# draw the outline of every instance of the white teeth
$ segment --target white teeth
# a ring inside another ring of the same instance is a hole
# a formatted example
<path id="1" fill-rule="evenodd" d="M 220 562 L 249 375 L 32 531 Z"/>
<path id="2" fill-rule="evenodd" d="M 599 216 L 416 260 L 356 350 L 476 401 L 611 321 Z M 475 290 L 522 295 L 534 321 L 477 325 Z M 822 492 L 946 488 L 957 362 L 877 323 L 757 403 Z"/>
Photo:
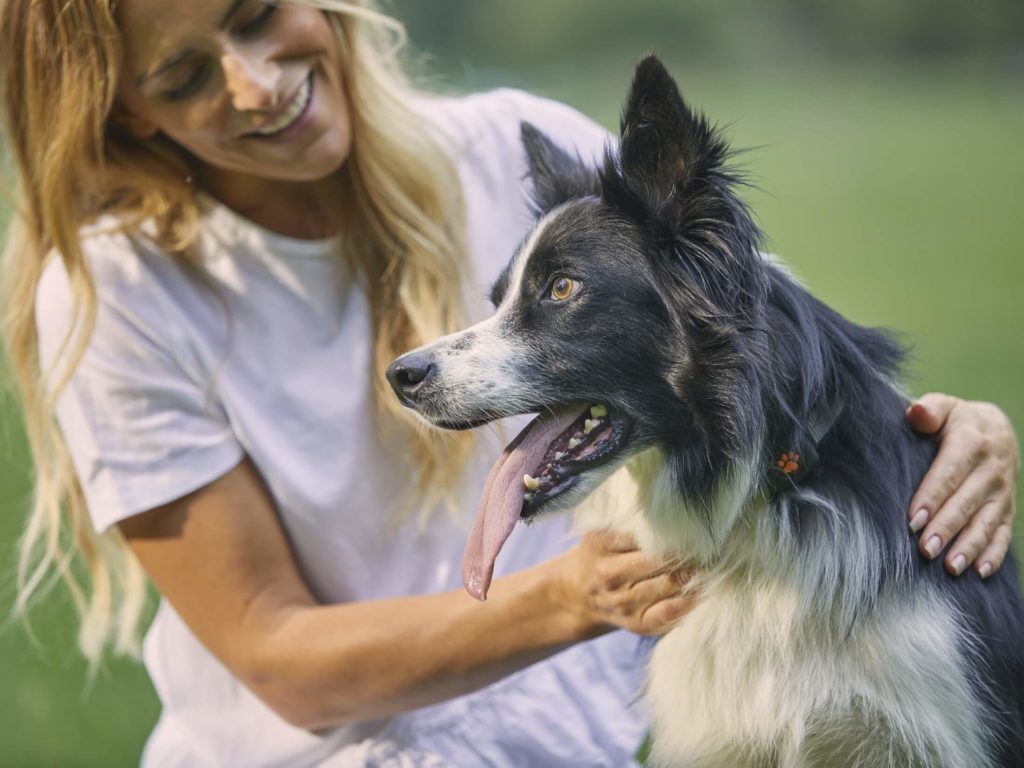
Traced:
<path id="1" fill-rule="evenodd" d="M 590 411 L 592 418 L 597 419 L 607 415 L 607 408 L 603 404 L 599 404 L 591 407 Z"/>
<path id="2" fill-rule="evenodd" d="M 554 456 L 555 461 L 559 461 L 566 456 L 566 452 L 556 452 Z"/>
<path id="3" fill-rule="evenodd" d="M 281 132 L 292 124 L 304 111 L 309 101 L 311 93 L 311 80 L 307 77 L 289 106 L 279 115 L 254 132 L 259 135 L 268 136 Z"/>
<path id="4" fill-rule="evenodd" d="M 579 439 L 573 438 L 569 440 L 568 446 L 570 450 L 574 449 L 581 444 L 582 441 Z"/>
<path id="5" fill-rule="evenodd" d="M 589 434 L 593 429 L 597 427 L 600 422 L 598 420 L 586 419 L 584 425 L 584 434 Z"/>
<path id="6" fill-rule="evenodd" d="M 538 489 L 540 485 L 539 479 L 533 477 L 528 474 L 524 474 L 523 479 L 524 486 L 530 491 L 534 491 Z"/>
<path id="7" fill-rule="evenodd" d="M 528 503 L 532 501 L 534 497 L 534 495 L 532 492 L 528 492 L 523 494 L 523 498 L 524 502 Z"/>

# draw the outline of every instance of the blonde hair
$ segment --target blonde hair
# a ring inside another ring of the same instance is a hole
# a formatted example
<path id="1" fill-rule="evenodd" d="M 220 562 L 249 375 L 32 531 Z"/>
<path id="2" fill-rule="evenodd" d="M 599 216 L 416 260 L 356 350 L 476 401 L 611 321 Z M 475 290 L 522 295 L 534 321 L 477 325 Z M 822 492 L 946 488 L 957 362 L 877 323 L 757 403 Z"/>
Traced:
<path id="1" fill-rule="evenodd" d="M 97 535 L 54 416 L 55 402 L 84 353 L 96 319 L 96 292 L 80 242 L 82 228 L 104 214 L 113 214 L 123 231 L 133 232 L 147 221 L 158 244 L 192 269 L 198 266 L 193 247 L 200 215 L 184 155 L 161 137 L 141 141 L 118 129 L 111 118 L 121 59 L 121 39 L 109 3 L 92 0 L 0 0 L 0 85 L 7 141 L 15 172 L 14 204 L 3 255 L 3 337 L 23 407 L 26 433 L 34 463 L 34 490 L 31 509 L 19 548 L 17 613 L 23 615 L 30 599 L 61 579 L 68 587 L 80 615 L 79 647 L 95 663 L 109 646 L 117 653 L 137 653 L 139 624 L 146 602 L 146 578 L 117 529 Z M 387 363 L 400 353 L 460 325 L 461 274 L 464 259 L 462 198 L 451 161 L 409 106 L 414 93 L 396 61 L 405 33 L 399 22 L 379 13 L 369 0 L 303 0 L 327 13 L 342 50 L 342 74 L 349 94 L 354 144 L 341 172 L 347 198 L 343 254 L 365 274 L 374 325 L 373 383 L 381 423 L 402 429 L 421 470 L 413 489 L 424 506 L 432 506 L 455 483 L 471 445 L 470 436 L 428 433 L 395 401 L 382 374 Z M 51 370 L 41 371 L 35 321 L 37 288 L 50 254 L 62 260 L 72 287 L 75 322 Z"/>

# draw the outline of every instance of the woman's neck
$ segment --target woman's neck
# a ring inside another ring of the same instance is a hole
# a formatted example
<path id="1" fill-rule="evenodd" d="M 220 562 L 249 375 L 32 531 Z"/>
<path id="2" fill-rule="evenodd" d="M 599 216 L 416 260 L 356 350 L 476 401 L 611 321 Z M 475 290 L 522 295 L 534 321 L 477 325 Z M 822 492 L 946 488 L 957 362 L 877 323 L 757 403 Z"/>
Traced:
<path id="1" fill-rule="evenodd" d="M 308 182 L 299 182 L 268 180 L 246 175 L 200 169 L 194 175 L 197 186 L 220 202 L 256 224 L 273 232 L 298 239 L 314 240 L 336 236 L 342 227 L 341 173 L 332 174 L 324 179 Z"/>

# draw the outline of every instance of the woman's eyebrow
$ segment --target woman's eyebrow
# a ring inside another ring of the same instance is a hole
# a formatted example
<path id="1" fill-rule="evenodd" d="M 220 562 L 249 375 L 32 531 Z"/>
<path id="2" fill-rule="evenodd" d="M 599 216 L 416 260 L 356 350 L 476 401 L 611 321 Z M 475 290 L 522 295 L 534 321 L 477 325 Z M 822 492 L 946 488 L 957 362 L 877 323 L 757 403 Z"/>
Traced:
<path id="1" fill-rule="evenodd" d="M 194 52 L 190 47 L 176 52 L 163 60 L 155 67 L 141 74 L 136 81 L 137 86 L 143 85 L 146 81 L 158 76 L 175 66 Z M 223 29 L 229 25 L 233 17 L 247 0 L 232 0 L 218 24 L 218 28 Z"/>

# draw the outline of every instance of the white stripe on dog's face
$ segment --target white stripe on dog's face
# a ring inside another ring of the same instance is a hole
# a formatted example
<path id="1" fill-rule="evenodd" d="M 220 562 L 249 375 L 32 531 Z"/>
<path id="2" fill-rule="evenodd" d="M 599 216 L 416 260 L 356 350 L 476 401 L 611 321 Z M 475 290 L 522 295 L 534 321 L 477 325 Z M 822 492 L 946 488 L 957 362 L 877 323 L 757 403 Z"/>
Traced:
<path id="1" fill-rule="evenodd" d="M 417 397 L 416 410 L 430 422 L 456 422 L 479 419 L 482 415 L 495 418 L 521 413 L 529 407 L 529 387 L 521 374 L 531 356 L 531 345 L 521 335 L 510 333 L 508 318 L 515 310 L 527 264 L 545 229 L 561 210 L 562 206 L 551 211 L 543 217 L 522 245 L 508 269 L 509 279 L 504 295 L 493 316 L 465 330 L 448 335 L 413 351 L 409 355 L 429 355 L 436 368 L 436 374 L 428 390 Z"/>
<path id="2" fill-rule="evenodd" d="M 528 262 L 544 232 L 550 224 L 569 204 L 564 204 L 554 208 L 541 218 L 522 246 L 517 252 L 509 271 L 510 275 L 507 287 L 500 306 L 496 310 L 496 315 L 507 313 L 519 292 Z"/>

